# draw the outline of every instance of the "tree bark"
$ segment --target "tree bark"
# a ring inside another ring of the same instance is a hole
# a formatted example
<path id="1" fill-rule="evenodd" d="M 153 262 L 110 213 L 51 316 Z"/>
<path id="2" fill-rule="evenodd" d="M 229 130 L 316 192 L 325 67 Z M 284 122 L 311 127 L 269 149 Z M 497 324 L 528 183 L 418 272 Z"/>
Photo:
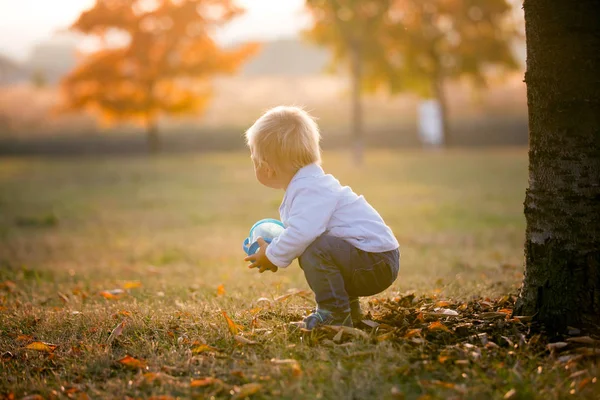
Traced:
<path id="1" fill-rule="evenodd" d="M 351 111 L 352 115 L 352 136 L 353 158 L 355 165 L 362 165 L 364 152 L 363 123 L 362 90 L 362 63 L 359 45 L 354 42 L 351 47 L 351 65 L 352 107 Z"/>
<path id="2" fill-rule="evenodd" d="M 573 2 L 566 0 L 524 0 L 527 48 L 527 68 L 526 77 L 530 136 L 529 165 L 529 183 L 524 204 L 527 223 L 525 249 L 525 277 L 514 312 L 519 315 L 531 315 L 554 331 L 559 331 L 570 325 L 600 324 L 600 1 Z"/>
<path id="3" fill-rule="evenodd" d="M 161 149 L 161 143 L 159 134 L 156 120 L 149 117 L 146 125 L 146 134 L 147 140 L 148 150 L 150 154 L 158 154 Z"/>

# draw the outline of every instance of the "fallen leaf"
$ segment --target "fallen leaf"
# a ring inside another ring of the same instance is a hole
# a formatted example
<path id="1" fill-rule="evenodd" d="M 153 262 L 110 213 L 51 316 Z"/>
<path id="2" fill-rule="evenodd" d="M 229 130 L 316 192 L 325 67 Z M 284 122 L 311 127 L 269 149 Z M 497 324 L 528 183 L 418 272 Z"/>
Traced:
<path id="1" fill-rule="evenodd" d="M 568 346 L 568 343 L 564 342 L 557 342 L 553 343 L 549 343 L 547 346 L 547 347 L 550 351 L 554 351 L 565 347 Z"/>
<path id="2" fill-rule="evenodd" d="M 237 335 L 241 330 L 242 332 L 242 326 L 238 325 L 229 317 L 225 311 L 222 311 L 222 314 L 226 320 L 228 327 L 229 330 L 232 335 Z"/>
<path id="3" fill-rule="evenodd" d="M 507 308 L 501 308 L 503 309 L 499 309 L 498 312 L 503 313 L 508 315 L 512 314 L 512 310 Z"/>
<path id="4" fill-rule="evenodd" d="M 578 386 L 578 390 L 581 391 L 585 386 L 591 382 L 592 382 L 592 378 L 588 377 L 587 377 L 582 380 L 581 381 Z"/>
<path id="5" fill-rule="evenodd" d="M 363 324 L 372 328 L 377 328 L 380 324 L 374 321 L 365 319 L 361 321 Z"/>
<path id="6" fill-rule="evenodd" d="M 107 344 L 111 344 L 114 339 L 122 334 L 125 324 L 126 321 L 124 320 L 116 326 L 111 333 L 107 341 Z"/>
<path id="7" fill-rule="evenodd" d="M 203 387 L 212 385 L 217 384 L 219 384 L 224 383 L 221 380 L 213 377 L 205 377 L 207 378 L 199 379 L 195 379 L 190 382 L 190 387 Z"/>
<path id="8" fill-rule="evenodd" d="M 16 340 L 20 342 L 29 342 L 33 340 L 34 339 L 33 336 L 29 335 L 25 335 L 21 334 L 17 336 Z"/>
<path id="9" fill-rule="evenodd" d="M 509 399 L 513 398 L 516 394 L 517 393 L 515 389 L 513 388 L 504 394 L 503 399 Z"/>
<path id="10" fill-rule="evenodd" d="M 303 374 L 303 372 L 299 364 L 297 363 L 292 365 L 292 375 L 297 378 L 301 377 Z"/>
<path id="11" fill-rule="evenodd" d="M 192 349 L 192 354 L 198 354 L 209 351 L 217 351 L 217 349 L 209 345 L 205 344 L 200 344 Z"/>
<path id="12" fill-rule="evenodd" d="M 262 389 L 263 385 L 256 383 L 249 383 L 239 387 L 235 387 L 234 390 L 235 394 L 233 395 L 232 400 L 240 400 L 257 393 Z"/>
<path id="13" fill-rule="evenodd" d="M 168 395 L 160 395 L 156 396 L 152 396 L 147 399 L 149 400 L 175 400 L 177 399 L 173 397 Z"/>
<path id="14" fill-rule="evenodd" d="M 146 367 L 146 363 L 144 360 L 140 360 L 128 355 L 127 355 L 121 359 L 117 360 L 117 362 L 130 368 L 137 369 L 144 368 Z"/>
<path id="15" fill-rule="evenodd" d="M 434 311 L 439 314 L 451 316 L 457 316 L 460 314 L 454 310 L 445 308 L 436 308 Z"/>
<path id="16" fill-rule="evenodd" d="M 578 337 L 566 338 L 567 342 L 571 342 L 580 344 L 595 345 L 600 344 L 600 340 L 598 340 L 594 339 L 589 336 L 580 336 L 582 337 Z"/>
<path id="17" fill-rule="evenodd" d="M 239 335 L 235 335 L 234 338 L 238 343 L 246 345 L 254 345 L 258 344 L 258 342 L 251 340 Z"/>
<path id="18" fill-rule="evenodd" d="M 49 353 L 52 353 L 58 346 L 53 344 L 37 341 L 26 346 L 25 348 L 32 350 L 41 351 Z"/>
<path id="19" fill-rule="evenodd" d="M 57 293 L 57 294 L 60 299 L 65 303 L 68 303 L 69 302 L 69 298 L 64 294 L 60 292 Z"/>
<path id="20" fill-rule="evenodd" d="M 34 395 L 29 395 L 22 398 L 20 399 L 23 400 L 45 400 L 43 399 L 45 398 L 38 394 L 32 394 Z"/>
<path id="21" fill-rule="evenodd" d="M 439 307 L 447 307 L 451 305 L 451 303 L 447 301 L 440 301 L 436 303 L 436 306 Z"/>
<path id="22" fill-rule="evenodd" d="M 256 300 L 256 305 L 259 306 L 267 307 L 271 307 L 273 303 L 273 301 L 265 297 L 262 297 Z"/>
<path id="23" fill-rule="evenodd" d="M 225 289 L 224 284 L 220 284 L 217 288 L 217 296 L 221 296 L 225 294 Z"/>
<path id="24" fill-rule="evenodd" d="M 506 318 L 507 316 L 507 314 L 502 312 L 484 312 L 479 315 L 481 318 L 486 319 Z"/>
<path id="25" fill-rule="evenodd" d="M 340 343 L 342 339 L 344 331 L 340 329 L 332 339 L 333 342 L 336 343 Z"/>
<path id="26" fill-rule="evenodd" d="M 428 325 L 427 329 L 431 331 L 438 330 L 440 330 L 451 333 L 451 331 L 442 323 L 438 321 L 434 321 Z"/>
<path id="27" fill-rule="evenodd" d="M 108 290 L 99 292 L 99 295 L 107 299 L 116 300 L 120 298 L 125 293 L 124 290 L 120 289 L 115 289 L 111 290 Z"/>
<path id="28" fill-rule="evenodd" d="M 406 338 L 410 338 L 414 336 L 420 335 L 422 331 L 422 329 L 418 328 L 414 329 L 409 329 L 405 335 L 404 337 Z"/>
<path id="29" fill-rule="evenodd" d="M 142 286 L 142 283 L 139 281 L 128 281 L 123 284 L 123 289 L 131 289 L 138 288 Z"/>

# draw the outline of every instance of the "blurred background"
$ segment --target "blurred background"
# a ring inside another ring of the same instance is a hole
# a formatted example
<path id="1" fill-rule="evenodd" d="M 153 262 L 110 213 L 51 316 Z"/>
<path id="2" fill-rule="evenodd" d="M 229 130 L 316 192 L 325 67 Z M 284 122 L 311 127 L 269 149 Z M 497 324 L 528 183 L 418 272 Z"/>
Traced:
<path id="1" fill-rule="evenodd" d="M 371 0 L 367 1 L 287 0 L 195 0 L 63 0 L 59 2 L 23 1 L 0 1 L 0 154 L 88 154 L 209 151 L 243 149 L 242 133 L 267 108 L 281 104 L 302 105 L 320 120 L 325 150 L 356 145 L 362 147 L 523 146 L 527 144 L 526 90 L 523 81 L 525 52 L 521 3 L 510 0 Z"/>
<path id="2" fill-rule="evenodd" d="M 81 285 L 91 292 L 101 291 L 124 279 L 142 279 L 149 290 L 186 297 L 188 285 L 205 288 L 210 295 L 221 282 L 241 300 L 306 285 L 300 268 L 291 268 L 285 273 L 259 275 L 245 269 L 241 244 L 255 220 L 277 216 L 282 194 L 257 183 L 242 133 L 269 107 L 283 104 L 303 106 L 317 118 L 323 134 L 324 169 L 368 199 L 394 231 L 402 247 L 402 276 L 389 291 L 430 290 L 467 294 L 505 293 L 520 285 L 525 221 L 522 204 L 527 177 L 527 118 L 524 73 L 523 15 L 519 3 L 505 0 L 65 0 L 57 1 L 25 0 L 0 2 L 0 279 L 35 283 L 37 292 L 54 296 L 55 285 Z"/>

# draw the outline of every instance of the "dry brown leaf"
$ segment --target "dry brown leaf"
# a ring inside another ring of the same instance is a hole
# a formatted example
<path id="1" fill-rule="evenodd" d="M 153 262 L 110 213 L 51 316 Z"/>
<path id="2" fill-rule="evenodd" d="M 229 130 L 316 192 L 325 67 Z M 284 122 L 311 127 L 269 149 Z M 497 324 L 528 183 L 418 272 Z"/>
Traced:
<path id="1" fill-rule="evenodd" d="M 503 399 L 510 399 L 514 397 L 517 393 L 515 389 L 513 388 L 504 394 Z"/>
<path id="2" fill-rule="evenodd" d="M 499 309 L 498 312 L 503 313 L 508 315 L 512 314 L 512 310 L 507 308 L 501 308 L 503 309 Z"/>
<path id="3" fill-rule="evenodd" d="M 333 342 L 336 343 L 340 343 L 342 339 L 344 331 L 340 329 L 332 339 Z"/>
<path id="4" fill-rule="evenodd" d="M 128 281 L 123 284 L 123 289 L 131 289 L 138 288 L 142 286 L 142 283 L 139 281 Z"/>
<path id="5" fill-rule="evenodd" d="M 201 344 L 193 348 L 192 349 L 192 354 L 198 354 L 209 351 L 217 351 L 217 349 L 209 345 L 205 344 Z"/>
<path id="6" fill-rule="evenodd" d="M 268 307 L 270 308 L 273 304 L 273 301 L 265 297 L 262 297 L 256 300 L 256 304 L 257 306 Z"/>
<path id="7" fill-rule="evenodd" d="M 235 335 L 234 338 L 238 343 L 246 345 L 254 345 L 258 344 L 258 342 L 251 340 L 239 335 Z"/>
<path id="8" fill-rule="evenodd" d="M 234 390 L 235 394 L 233 395 L 232 400 L 239 400 L 258 393 L 262 389 L 263 385 L 256 383 L 249 383 L 239 387 L 235 387 Z"/>
<path id="9" fill-rule="evenodd" d="M 422 329 L 418 328 L 414 329 L 409 329 L 405 335 L 404 337 L 406 338 L 410 338 L 414 336 L 420 335 L 422 331 Z"/>
<path id="10" fill-rule="evenodd" d="M 340 327 L 344 333 L 349 334 L 356 337 L 360 337 L 364 339 L 370 339 L 370 335 L 365 332 L 359 329 L 351 327 L 343 326 Z"/>
<path id="11" fill-rule="evenodd" d="M 568 346 L 568 343 L 564 342 L 556 342 L 554 343 L 549 343 L 547 346 L 547 348 L 551 351 L 553 351 L 558 350 L 567 346 Z"/>
<path id="12" fill-rule="evenodd" d="M 111 333 L 107 341 L 107 344 L 111 344 L 114 339 L 122 334 L 126 321 L 124 320 L 116 326 Z"/>
<path id="13" fill-rule="evenodd" d="M 107 290 L 99 292 L 99 295 L 107 299 L 116 300 L 118 299 L 126 293 L 121 289 L 114 289 L 112 290 Z"/>
<path id="14" fill-rule="evenodd" d="M 447 301 L 440 301 L 436 303 L 436 307 L 447 307 L 451 305 L 451 303 Z"/>
<path id="15" fill-rule="evenodd" d="M 64 294 L 60 292 L 57 293 L 57 294 L 60 299 L 65 303 L 68 303 L 69 302 L 69 298 Z"/>
<path id="16" fill-rule="evenodd" d="M 479 315 L 481 318 L 486 319 L 506 318 L 507 316 L 507 314 L 502 312 L 484 312 Z"/>
<path id="17" fill-rule="evenodd" d="M 45 398 L 38 394 L 32 394 L 34 395 L 29 395 L 22 398 L 20 399 L 23 400 L 45 400 L 43 399 Z"/>
<path id="18" fill-rule="evenodd" d="M 434 321 L 428 325 L 427 329 L 431 331 L 438 330 L 440 330 L 451 333 L 450 329 L 449 329 L 442 323 L 438 321 Z"/>
<path id="19" fill-rule="evenodd" d="M 195 379 L 190 382 L 190 387 L 203 387 L 212 385 L 217 384 L 219 384 L 224 383 L 221 380 L 213 377 L 205 377 L 207 378 L 199 379 Z"/>
<path id="20" fill-rule="evenodd" d="M 225 311 L 222 311 L 222 315 L 223 315 L 227 323 L 228 328 L 229 330 L 232 335 L 237 335 L 241 330 L 242 332 L 242 327 L 238 325 L 229 317 Z"/>
<path id="21" fill-rule="evenodd" d="M 225 294 L 226 293 L 225 289 L 224 284 L 220 284 L 217 288 L 217 296 L 221 296 Z"/>
<path id="22" fill-rule="evenodd" d="M 21 334 L 17 336 L 16 340 L 20 342 L 30 342 L 34 339 L 33 336 L 29 335 L 25 335 Z"/>
<path id="23" fill-rule="evenodd" d="M 438 361 L 443 364 L 444 363 L 449 359 L 450 359 L 450 356 L 446 355 L 444 355 L 440 354 L 438 357 Z"/>
<path id="24" fill-rule="evenodd" d="M 365 319 L 361 321 L 363 324 L 372 328 L 376 328 L 380 326 L 380 324 L 374 321 Z"/>
<path id="25" fill-rule="evenodd" d="M 301 377 L 303 374 L 303 372 L 299 364 L 297 363 L 295 364 L 293 364 L 291 368 L 292 370 L 292 375 L 297 378 Z"/>
<path id="26" fill-rule="evenodd" d="M 589 377 L 582 379 L 578 386 L 578 390 L 581 391 L 585 386 L 591 382 L 592 382 L 592 378 Z"/>
<path id="27" fill-rule="evenodd" d="M 26 348 L 32 350 L 41 351 L 49 353 L 51 353 L 59 346 L 53 344 L 37 341 L 32 343 L 31 343 L 24 348 Z"/>
<path id="28" fill-rule="evenodd" d="M 140 360 L 128 355 L 127 355 L 121 359 L 117 360 L 117 362 L 130 368 L 137 369 L 145 368 L 146 367 L 146 363 L 144 360 Z"/>
<path id="29" fill-rule="evenodd" d="M 566 342 L 571 342 L 581 344 L 593 345 L 600 344 L 600 340 L 598 340 L 594 339 L 589 336 L 582 336 L 580 337 L 574 337 L 566 339 L 568 341 Z"/>
<path id="30" fill-rule="evenodd" d="M 457 316 L 460 314 L 454 310 L 445 308 L 436 308 L 435 310 L 434 308 L 435 314 L 439 315 L 452 316 Z"/>
<path id="31" fill-rule="evenodd" d="M 158 395 L 156 396 L 152 396 L 147 399 L 149 400 L 175 400 L 177 399 L 169 395 Z"/>

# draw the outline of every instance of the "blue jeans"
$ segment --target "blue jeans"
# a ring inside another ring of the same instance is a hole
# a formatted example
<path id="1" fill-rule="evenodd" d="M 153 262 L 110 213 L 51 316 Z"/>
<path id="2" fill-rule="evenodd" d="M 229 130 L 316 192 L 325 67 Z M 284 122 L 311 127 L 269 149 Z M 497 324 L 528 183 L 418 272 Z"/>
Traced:
<path id="1" fill-rule="evenodd" d="M 400 254 L 398 249 L 380 253 L 372 253 L 360 250 L 342 239 L 324 234 L 317 238 L 305 251 L 299 258 L 299 262 L 308 283 L 315 295 L 318 307 L 324 309 L 335 312 L 348 312 L 350 308 L 350 300 L 363 296 L 369 296 L 377 294 L 388 288 L 396 279 L 398 275 Z"/>

